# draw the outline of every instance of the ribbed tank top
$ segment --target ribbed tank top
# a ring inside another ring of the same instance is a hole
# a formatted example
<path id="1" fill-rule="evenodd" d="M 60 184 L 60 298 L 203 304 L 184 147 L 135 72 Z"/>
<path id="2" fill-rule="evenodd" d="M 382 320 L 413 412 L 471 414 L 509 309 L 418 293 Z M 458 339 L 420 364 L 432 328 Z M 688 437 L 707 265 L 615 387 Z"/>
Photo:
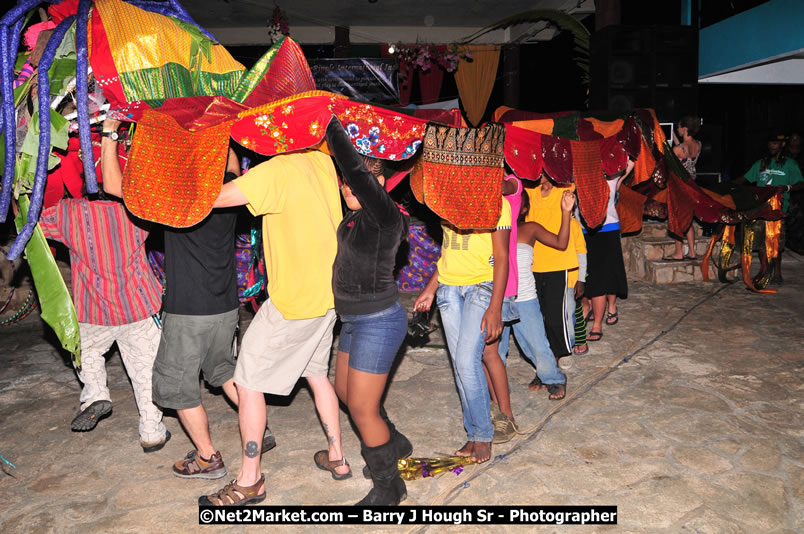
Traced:
<path id="1" fill-rule="evenodd" d="M 537 297 L 535 282 L 531 268 L 533 260 L 533 247 L 526 243 L 517 243 L 517 247 L 518 283 L 518 288 L 517 301 L 527 301 L 536 299 Z"/>

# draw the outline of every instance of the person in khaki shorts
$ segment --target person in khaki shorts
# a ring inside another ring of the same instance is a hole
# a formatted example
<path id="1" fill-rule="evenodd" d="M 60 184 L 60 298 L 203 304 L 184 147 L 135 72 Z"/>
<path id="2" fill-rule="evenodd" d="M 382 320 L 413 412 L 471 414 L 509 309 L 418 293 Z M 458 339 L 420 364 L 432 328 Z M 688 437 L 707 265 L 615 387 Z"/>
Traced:
<path id="1" fill-rule="evenodd" d="M 224 186 L 214 207 L 246 206 L 253 215 L 263 215 L 262 226 L 269 299 L 261 306 L 244 336 L 234 376 L 240 402 L 239 419 L 243 450 L 242 466 L 237 478 L 215 493 L 199 497 L 200 505 L 244 505 L 265 500 L 265 476 L 260 471 L 260 433 L 266 422 L 266 410 L 263 394 L 288 395 L 300 377 L 306 378 L 312 390 L 319 415 L 328 439 L 328 455 L 340 479 L 350 476 L 350 468 L 343 455 L 341 443 L 338 399 L 327 375 L 333 336 L 332 331 L 336 319 L 332 286 L 332 268 L 337 249 L 336 230 L 342 218 L 340 198 L 335 167 L 330 157 L 317 150 L 278 155 L 252 169 L 245 175 Z"/>

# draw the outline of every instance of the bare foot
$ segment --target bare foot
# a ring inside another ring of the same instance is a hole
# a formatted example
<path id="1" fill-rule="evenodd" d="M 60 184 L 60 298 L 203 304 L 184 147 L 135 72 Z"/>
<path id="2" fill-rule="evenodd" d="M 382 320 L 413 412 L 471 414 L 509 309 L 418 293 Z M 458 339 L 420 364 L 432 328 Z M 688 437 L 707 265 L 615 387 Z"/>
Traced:
<path id="1" fill-rule="evenodd" d="M 473 455 L 474 443 L 473 441 L 467 441 L 465 445 L 462 448 L 455 452 L 455 456 L 464 457 L 468 457 Z"/>
<path id="2" fill-rule="evenodd" d="M 476 441 L 474 444 L 472 455 L 471 454 L 472 459 L 478 463 L 483 463 L 489 460 L 491 455 L 491 442 L 483 442 Z"/>
<path id="3" fill-rule="evenodd" d="M 545 388 L 546 387 L 541 381 L 537 375 L 530 383 L 528 386 L 528 390 L 536 392 L 539 391 Z"/>

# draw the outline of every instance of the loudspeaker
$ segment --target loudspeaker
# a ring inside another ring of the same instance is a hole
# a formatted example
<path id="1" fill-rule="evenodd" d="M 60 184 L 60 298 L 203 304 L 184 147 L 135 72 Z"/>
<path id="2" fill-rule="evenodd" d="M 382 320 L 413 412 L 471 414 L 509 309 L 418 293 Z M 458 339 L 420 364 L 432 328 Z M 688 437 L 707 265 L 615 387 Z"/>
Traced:
<path id="1" fill-rule="evenodd" d="M 592 109 L 626 112 L 636 108 L 647 107 L 654 108 L 661 122 L 676 122 L 683 114 L 697 115 L 697 70 L 698 30 L 688 26 L 628 26 L 618 25 L 606 27 L 592 35 L 591 93 L 590 100 Z"/>

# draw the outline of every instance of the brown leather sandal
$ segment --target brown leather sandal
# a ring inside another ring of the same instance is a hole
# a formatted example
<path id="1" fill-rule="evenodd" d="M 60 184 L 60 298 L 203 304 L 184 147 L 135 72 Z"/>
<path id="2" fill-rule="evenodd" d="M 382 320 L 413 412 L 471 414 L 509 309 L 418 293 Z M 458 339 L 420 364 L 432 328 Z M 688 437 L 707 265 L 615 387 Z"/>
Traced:
<path id="1" fill-rule="evenodd" d="M 249 504 L 262 502 L 266 497 L 266 492 L 258 494 L 260 486 L 266 481 L 263 473 L 260 478 L 254 485 L 246 487 L 238 485 L 236 480 L 233 480 L 216 493 L 199 497 L 198 500 L 199 505 L 208 506 L 241 506 Z"/>
<path id="2" fill-rule="evenodd" d="M 319 469 L 330 472 L 333 479 L 338 480 L 344 480 L 350 478 L 352 475 L 351 468 L 346 474 L 340 474 L 336 472 L 335 468 L 345 465 L 349 466 L 345 456 L 338 460 L 329 460 L 328 456 L 329 454 L 328 450 L 319 450 L 314 455 L 314 462 Z"/>

